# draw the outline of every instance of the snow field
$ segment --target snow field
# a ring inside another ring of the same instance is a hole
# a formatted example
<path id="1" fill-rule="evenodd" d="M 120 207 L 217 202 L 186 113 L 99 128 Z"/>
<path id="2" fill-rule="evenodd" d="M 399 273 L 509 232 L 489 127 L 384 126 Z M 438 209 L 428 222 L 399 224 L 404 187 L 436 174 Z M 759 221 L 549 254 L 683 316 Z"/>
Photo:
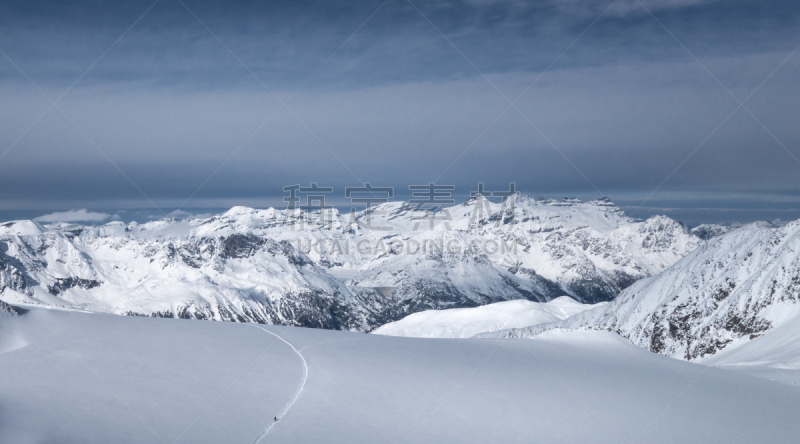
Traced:
<path id="1" fill-rule="evenodd" d="M 528 340 L 455 340 L 405 338 L 311 329 L 260 326 L 291 344 L 244 324 L 142 318 L 34 309 L 17 319 L 3 320 L 2 331 L 17 333 L 28 345 L 0 354 L 0 413 L 0 442 L 136 442 L 251 443 L 258 439 L 280 411 L 291 406 L 260 442 L 392 443 L 537 442 L 796 442 L 800 429 L 795 417 L 800 408 L 800 390 L 750 376 L 654 355 L 610 333 L 597 331 L 549 332 Z M 307 363 L 307 380 L 304 384 L 300 353 Z M 54 339 L 46 326 L 59 332 Z"/>

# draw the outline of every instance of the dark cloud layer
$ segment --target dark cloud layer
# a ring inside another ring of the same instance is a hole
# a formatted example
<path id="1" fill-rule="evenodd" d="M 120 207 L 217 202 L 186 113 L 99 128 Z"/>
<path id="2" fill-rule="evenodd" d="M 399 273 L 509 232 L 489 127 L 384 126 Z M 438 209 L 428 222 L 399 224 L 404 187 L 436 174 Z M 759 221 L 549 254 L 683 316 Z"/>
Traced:
<path id="1" fill-rule="evenodd" d="M 599 2 L 568 0 L 535 2 L 501 1 L 212 2 L 190 1 L 161 0 L 81 79 L 82 75 L 153 2 L 3 2 L 0 6 L 0 48 L 17 66 L 0 56 L 0 155 L 0 210 L 19 208 L 109 208 L 152 203 L 170 212 L 194 195 L 187 207 L 276 199 L 283 185 L 313 181 L 341 188 L 363 181 L 399 187 L 436 180 L 456 184 L 465 193 L 479 181 L 498 185 L 513 182 L 532 195 L 607 195 L 633 209 L 661 185 L 637 213 L 680 212 L 680 217 L 694 221 L 800 217 L 796 202 L 782 198 L 800 192 L 800 133 L 795 122 L 800 114 L 799 53 L 787 58 L 800 42 L 800 6 L 790 1 L 642 1 L 657 19 L 635 1 Z M 81 78 L 58 104 L 69 120 L 53 109 L 25 134 L 50 104 L 24 77 L 28 76 L 54 101 Z"/>

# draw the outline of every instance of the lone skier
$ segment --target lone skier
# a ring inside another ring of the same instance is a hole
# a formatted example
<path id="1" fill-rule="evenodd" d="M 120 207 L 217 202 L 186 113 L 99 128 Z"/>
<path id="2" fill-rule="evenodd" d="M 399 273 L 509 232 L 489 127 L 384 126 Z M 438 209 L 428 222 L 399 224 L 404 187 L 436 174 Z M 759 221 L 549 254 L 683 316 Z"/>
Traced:
<path id="1" fill-rule="evenodd" d="M 277 421 L 277 417 L 274 417 L 274 421 Z"/>

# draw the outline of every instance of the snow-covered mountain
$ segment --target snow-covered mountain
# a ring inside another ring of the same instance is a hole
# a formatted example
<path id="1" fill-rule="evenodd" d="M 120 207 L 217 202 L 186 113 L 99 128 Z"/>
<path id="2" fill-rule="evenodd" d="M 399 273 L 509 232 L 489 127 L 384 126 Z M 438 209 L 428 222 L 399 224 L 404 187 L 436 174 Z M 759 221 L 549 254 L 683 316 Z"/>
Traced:
<path id="1" fill-rule="evenodd" d="M 288 210 L 237 207 L 214 217 L 198 219 L 164 219 L 143 224 L 114 222 L 101 226 L 66 224 L 41 225 L 30 221 L 0 223 L 0 297 L 9 302 L 40 304 L 122 314 L 258 322 L 365 331 L 423 310 L 470 307 L 516 299 L 544 302 L 566 295 L 586 304 L 609 300 L 635 281 L 666 269 L 703 242 L 683 225 L 660 215 L 643 221 L 630 218 L 607 199 L 585 202 L 575 200 L 536 200 L 516 194 L 514 204 L 490 202 L 480 196 L 430 215 L 401 202 L 384 203 L 358 213 L 301 214 Z"/>
<path id="2" fill-rule="evenodd" d="M 793 332 L 800 331 L 800 220 L 777 227 L 771 224 L 753 223 L 712 239 L 659 275 L 644 279 L 632 285 L 606 306 L 584 312 L 559 323 L 487 334 L 482 336 L 527 337 L 552 328 L 600 328 L 615 331 L 638 345 L 658 353 L 688 360 L 715 358 L 746 349 L 751 353 L 786 348 L 787 334 L 769 334 L 772 330 Z M 745 344 L 758 341 L 756 349 Z M 770 336 L 759 339 L 765 332 Z"/>
<path id="3" fill-rule="evenodd" d="M 429 310 L 412 314 L 400 320 L 386 324 L 372 331 L 373 334 L 392 336 L 437 338 L 468 338 L 480 333 L 496 331 L 504 329 L 523 327 L 556 322 L 600 305 L 606 305 L 607 301 L 592 305 L 579 303 L 566 295 L 544 303 L 534 302 L 526 300 L 515 300 L 494 303 L 479 307 L 438 310 Z"/>
<path id="4" fill-rule="evenodd" d="M 224 229 L 225 224 L 217 224 L 214 236 L 203 233 L 208 221 L 173 221 L 165 220 L 142 226 L 113 223 L 98 228 L 64 225 L 45 228 L 26 222 L 6 224 L 3 240 L 6 268 L 0 273 L 5 301 L 69 307 L 118 314 L 296 324 L 327 328 L 367 328 L 370 323 L 368 314 L 359 312 L 351 294 L 344 285 L 300 253 L 288 241 L 279 241 L 244 230 Z"/>

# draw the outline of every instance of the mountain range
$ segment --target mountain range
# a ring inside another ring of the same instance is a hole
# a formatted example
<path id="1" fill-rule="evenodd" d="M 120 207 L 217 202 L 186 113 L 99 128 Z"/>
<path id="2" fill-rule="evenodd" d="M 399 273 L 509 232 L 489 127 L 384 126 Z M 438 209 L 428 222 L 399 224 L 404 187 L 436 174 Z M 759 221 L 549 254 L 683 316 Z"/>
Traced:
<path id="1" fill-rule="evenodd" d="M 611 300 L 634 282 L 658 274 L 706 242 L 703 238 L 726 231 L 724 227 L 706 227 L 699 233 L 663 215 L 641 220 L 628 217 L 607 198 L 586 202 L 575 199 L 538 200 L 517 194 L 502 202 L 491 202 L 479 195 L 433 213 L 402 202 L 383 203 L 359 212 L 340 212 L 335 209 L 321 212 L 235 207 L 222 214 L 206 218 L 168 218 L 140 224 L 115 221 L 98 227 L 63 223 L 43 225 L 29 220 L 0 223 L 0 297 L 7 302 L 61 307 L 128 315 L 206 319 L 366 331 L 422 310 L 472 307 L 519 298 L 543 303 L 564 295 L 588 304 Z"/>

